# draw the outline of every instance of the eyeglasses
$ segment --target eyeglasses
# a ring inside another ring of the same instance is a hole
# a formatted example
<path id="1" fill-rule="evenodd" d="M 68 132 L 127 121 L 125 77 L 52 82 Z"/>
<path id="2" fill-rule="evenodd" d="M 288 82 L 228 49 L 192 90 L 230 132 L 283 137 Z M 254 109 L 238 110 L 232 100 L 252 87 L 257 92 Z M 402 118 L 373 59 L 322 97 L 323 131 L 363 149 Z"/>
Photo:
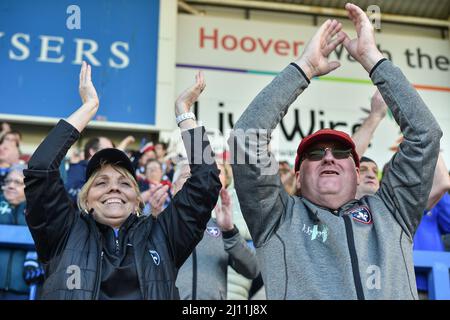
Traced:
<path id="1" fill-rule="evenodd" d="M 308 151 L 303 155 L 303 159 L 307 159 L 311 161 L 318 161 L 322 160 L 325 155 L 327 150 L 329 150 L 332 154 L 335 159 L 345 159 L 351 156 L 352 149 L 348 149 L 328 148 L 321 148 L 319 149 L 315 149 Z"/>
<path id="2" fill-rule="evenodd" d="M 13 184 L 15 186 L 19 187 L 24 185 L 24 182 L 19 180 L 11 179 L 5 179 L 4 182 L 5 187 L 6 185 Z"/>

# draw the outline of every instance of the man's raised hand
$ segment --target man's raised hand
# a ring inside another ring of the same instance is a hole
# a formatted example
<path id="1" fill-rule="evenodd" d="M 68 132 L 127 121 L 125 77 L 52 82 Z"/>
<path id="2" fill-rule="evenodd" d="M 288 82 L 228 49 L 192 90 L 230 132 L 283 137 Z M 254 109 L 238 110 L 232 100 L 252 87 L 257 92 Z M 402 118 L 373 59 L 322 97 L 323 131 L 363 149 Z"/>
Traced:
<path id="1" fill-rule="evenodd" d="M 345 32 L 341 31 L 340 33 L 344 35 L 344 46 L 351 56 L 363 66 L 367 72 L 370 72 L 377 62 L 383 58 L 383 56 L 376 45 L 374 33 L 374 29 L 369 19 L 363 10 L 354 4 L 348 3 L 345 6 L 348 16 L 354 25 L 357 33 L 357 38 L 351 40 Z"/>
<path id="2" fill-rule="evenodd" d="M 91 77 L 91 66 L 84 61 L 83 60 L 79 77 L 79 93 L 83 104 L 88 104 L 93 107 L 97 108 L 99 105 L 99 99 L 95 88 L 92 82 Z"/>
<path id="3" fill-rule="evenodd" d="M 338 68 L 341 64 L 337 61 L 329 61 L 328 57 L 333 50 L 344 41 L 345 35 L 341 31 L 343 25 L 336 20 L 328 20 L 322 24 L 322 25 L 309 42 L 305 48 L 301 57 L 296 62 L 305 73 L 310 80 L 312 77 L 324 75 Z"/>
<path id="4" fill-rule="evenodd" d="M 180 94 L 177 99 L 175 105 L 175 110 L 176 116 L 185 113 L 190 112 L 190 109 L 194 103 L 195 103 L 202 92 L 205 89 L 206 85 L 203 73 L 200 70 L 196 75 L 196 80 L 195 84 L 190 87 Z"/>

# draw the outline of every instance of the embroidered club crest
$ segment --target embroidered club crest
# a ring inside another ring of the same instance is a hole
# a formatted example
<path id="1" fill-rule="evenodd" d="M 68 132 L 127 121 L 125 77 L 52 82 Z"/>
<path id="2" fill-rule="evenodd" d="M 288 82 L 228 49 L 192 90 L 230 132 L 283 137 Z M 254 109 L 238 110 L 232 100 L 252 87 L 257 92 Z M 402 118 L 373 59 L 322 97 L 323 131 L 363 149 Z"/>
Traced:
<path id="1" fill-rule="evenodd" d="M 353 220 L 360 222 L 364 224 L 371 224 L 373 223 L 372 216 L 371 212 L 367 206 L 362 206 L 351 209 L 348 213 L 352 216 Z"/>
<path id="2" fill-rule="evenodd" d="M 220 236 L 221 233 L 219 228 L 217 227 L 207 227 L 206 232 L 211 236 L 216 238 Z"/>
<path id="3" fill-rule="evenodd" d="M 157 251 L 153 250 L 149 250 L 149 252 L 152 258 L 154 263 L 155 263 L 155 265 L 159 266 L 160 262 L 160 257 Z"/>

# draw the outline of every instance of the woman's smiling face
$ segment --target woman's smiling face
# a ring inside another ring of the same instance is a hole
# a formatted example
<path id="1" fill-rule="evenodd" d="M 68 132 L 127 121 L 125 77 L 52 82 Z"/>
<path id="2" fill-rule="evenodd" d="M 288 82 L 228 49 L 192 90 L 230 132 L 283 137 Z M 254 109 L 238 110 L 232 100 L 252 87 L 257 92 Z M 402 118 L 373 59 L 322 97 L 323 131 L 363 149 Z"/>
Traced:
<path id="1" fill-rule="evenodd" d="M 136 183 L 112 166 L 107 164 L 99 170 L 95 175 L 87 194 L 86 203 L 89 210 L 94 209 L 92 213 L 96 221 L 112 227 L 120 227 L 130 214 L 136 212 L 139 206 L 138 193 L 134 185 Z"/>

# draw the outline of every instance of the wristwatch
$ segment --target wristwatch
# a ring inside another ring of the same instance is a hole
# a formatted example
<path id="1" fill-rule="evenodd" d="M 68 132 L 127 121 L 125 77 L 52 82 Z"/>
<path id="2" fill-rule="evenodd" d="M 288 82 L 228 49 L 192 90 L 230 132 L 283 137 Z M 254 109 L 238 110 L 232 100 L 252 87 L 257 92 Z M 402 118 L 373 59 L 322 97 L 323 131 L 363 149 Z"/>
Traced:
<path id="1" fill-rule="evenodd" d="M 178 126 L 182 121 L 189 119 L 197 120 L 196 119 L 195 114 L 191 112 L 187 112 L 187 113 L 180 114 L 180 115 L 176 117 L 176 122 Z"/>

